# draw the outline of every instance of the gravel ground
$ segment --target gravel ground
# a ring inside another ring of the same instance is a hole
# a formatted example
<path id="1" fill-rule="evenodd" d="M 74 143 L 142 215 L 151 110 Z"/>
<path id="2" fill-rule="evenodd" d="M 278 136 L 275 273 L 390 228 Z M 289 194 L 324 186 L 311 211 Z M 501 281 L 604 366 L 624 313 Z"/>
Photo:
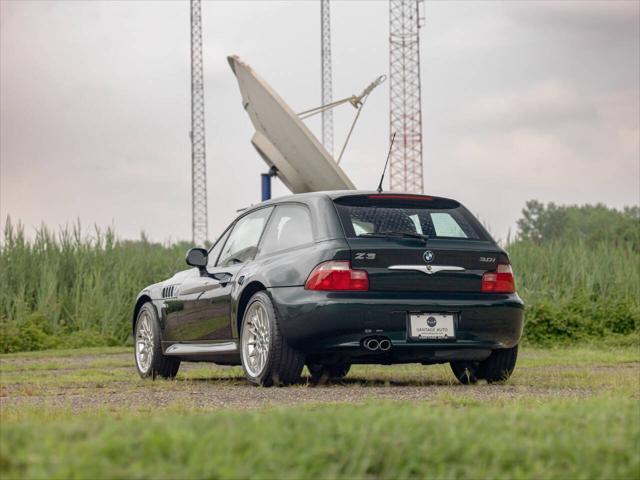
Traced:
<path id="1" fill-rule="evenodd" d="M 176 381 L 143 380 L 138 377 L 132 364 L 132 355 L 127 353 L 102 354 L 61 357 L 52 356 L 34 359 L 23 357 L 0 358 L 0 409 L 16 406 L 41 406 L 79 410 L 95 408 L 117 409 L 121 408 L 142 410 L 163 407 L 206 409 L 231 408 L 251 408 L 309 403 L 356 403 L 371 400 L 440 401 L 448 399 L 463 402 L 497 402 L 508 400 L 546 398 L 571 398 L 592 396 L 612 388 L 632 386 L 632 395 L 638 397 L 638 390 L 633 388 L 633 383 L 640 373 L 640 363 L 631 362 L 609 365 L 586 364 L 578 366 L 564 365 L 535 367 L 527 364 L 526 359 L 507 384 L 466 386 L 458 385 L 446 366 L 425 367 L 416 365 L 388 367 L 358 366 L 342 381 L 317 386 L 305 381 L 300 385 L 284 388 L 257 388 L 245 383 L 240 369 L 204 364 L 183 363 Z"/>

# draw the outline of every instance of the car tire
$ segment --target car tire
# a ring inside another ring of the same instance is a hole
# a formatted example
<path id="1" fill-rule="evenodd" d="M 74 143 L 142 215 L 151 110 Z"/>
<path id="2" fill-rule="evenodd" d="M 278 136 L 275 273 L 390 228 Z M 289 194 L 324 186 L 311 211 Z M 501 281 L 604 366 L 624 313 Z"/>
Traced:
<path id="1" fill-rule="evenodd" d="M 242 365 L 247 379 L 250 383 L 264 387 L 289 385 L 299 382 L 304 364 L 304 356 L 288 344 L 281 331 L 278 317 L 269 295 L 263 290 L 253 295 L 248 303 L 243 316 L 240 332 L 240 349 Z"/>
<path id="2" fill-rule="evenodd" d="M 180 359 L 174 357 L 166 356 L 162 353 L 160 329 L 157 314 L 155 309 L 151 303 L 147 302 L 139 309 L 134 332 L 134 355 L 136 368 L 140 376 L 144 378 L 159 376 L 163 378 L 170 379 L 175 377 L 179 369 L 180 363 Z"/>
<path id="3" fill-rule="evenodd" d="M 330 379 L 340 379 L 346 376 L 351 368 L 351 364 L 347 363 L 327 364 L 329 365 L 309 363 L 307 366 L 313 383 L 323 383 Z"/>
<path id="4" fill-rule="evenodd" d="M 508 380 L 514 371 L 517 359 L 518 346 L 517 344 L 514 348 L 494 350 L 488 358 L 482 362 L 480 362 L 478 373 L 479 377 L 484 379 L 491 383 L 502 382 Z"/>
<path id="5" fill-rule="evenodd" d="M 493 383 L 506 381 L 514 371 L 517 358 L 518 344 L 514 348 L 494 350 L 487 359 L 481 362 L 475 362 L 463 361 L 450 363 L 451 369 L 458 380 L 463 384 L 475 384 L 480 379 L 487 380 L 488 383 Z"/>

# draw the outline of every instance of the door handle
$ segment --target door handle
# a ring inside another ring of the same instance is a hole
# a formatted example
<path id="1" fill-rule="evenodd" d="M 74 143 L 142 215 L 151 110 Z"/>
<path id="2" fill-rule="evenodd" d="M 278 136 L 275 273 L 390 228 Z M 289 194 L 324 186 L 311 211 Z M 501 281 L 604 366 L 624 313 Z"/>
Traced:
<path id="1" fill-rule="evenodd" d="M 211 277 L 216 280 L 221 284 L 225 284 L 230 282 L 232 280 L 233 276 L 231 273 L 227 272 L 221 272 L 212 274 L 211 273 Z"/>
<path id="2" fill-rule="evenodd" d="M 187 295 L 201 293 L 216 289 L 221 287 L 220 282 L 213 279 L 200 280 L 200 281 L 182 285 L 179 293 L 182 295 Z"/>

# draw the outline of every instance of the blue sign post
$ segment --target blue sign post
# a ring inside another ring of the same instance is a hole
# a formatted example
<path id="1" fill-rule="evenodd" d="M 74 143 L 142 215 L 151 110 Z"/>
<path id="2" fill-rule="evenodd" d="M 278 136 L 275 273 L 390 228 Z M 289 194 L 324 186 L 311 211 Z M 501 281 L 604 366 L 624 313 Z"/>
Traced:
<path id="1" fill-rule="evenodd" d="M 261 176 L 261 200 L 264 201 L 271 199 L 271 175 L 268 173 L 262 173 Z"/>
<path id="2" fill-rule="evenodd" d="M 271 167 L 269 171 L 266 173 L 261 174 L 261 200 L 264 201 L 271 199 L 271 178 L 277 175 L 277 170 L 275 167 Z"/>

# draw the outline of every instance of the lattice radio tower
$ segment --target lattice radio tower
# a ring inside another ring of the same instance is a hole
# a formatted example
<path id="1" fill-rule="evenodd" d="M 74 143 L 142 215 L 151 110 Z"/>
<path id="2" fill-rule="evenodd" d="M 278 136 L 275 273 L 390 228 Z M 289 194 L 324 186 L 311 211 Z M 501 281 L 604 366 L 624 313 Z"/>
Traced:
<path id="1" fill-rule="evenodd" d="M 202 32 L 201 9 L 201 0 L 191 0 L 191 131 L 190 135 L 192 147 L 192 240 L 195 245 L 204 245 L 208 238 L 207 192 L 206 171 L 205 138 L 204 88 L 203 75 Z"/>
<path id="2" fill-rule="evenodd" d="M 421 0 L 389 0 L 390 48 L 390 134 L 397 133 L 391 152 L 390 161 L 390 190 L 423 193 L 422 127 L 419 40 L 419 29 L 423 23 L 419 13 Z"/>
<path id="3" fill-rule="evenodd" d="M 329 105 L 332 101 L 332 71 L 331 48 L 330 9 L 329 0 L 321 0 L 321 75 L 322 105 Z M 333 110 L 327 109 L 322 112 L 322 142 L 328 152 L 333 156 Z"/>

